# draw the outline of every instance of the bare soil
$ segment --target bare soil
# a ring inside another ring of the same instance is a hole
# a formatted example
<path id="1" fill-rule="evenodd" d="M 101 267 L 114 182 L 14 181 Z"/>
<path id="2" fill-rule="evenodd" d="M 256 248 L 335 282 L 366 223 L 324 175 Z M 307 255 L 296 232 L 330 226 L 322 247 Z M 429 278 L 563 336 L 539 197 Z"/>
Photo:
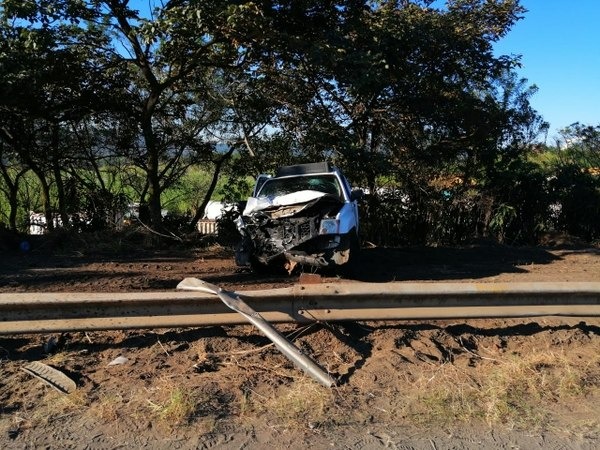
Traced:
<path id="1" fill-rule="evenodd" d="M 340 380 L 340 385 L 330 391 L 305 378 L 252 326 L 0 336 L 0 448 L 111 448 L 251 449 L 266 448 L 435 449 L 515 448 L 530 449 L 600 449 L 600 318 L 569 319 L 548 317 L 539 319 L 317 324 L 307 327 L 281 324 L 278 328 Z M 134 251 L 118 254 L 46 247 L 36 242 L 28 252 L 2 251 L 0 263 L 0 292 L 44 292 L 106 292 L 171 290 L 185 277 L 194 276 L 233 290 L 276 288 L 298 283 L 298 277 L 261 276 L 235 268 L 231 251 L 217 246 L 201 250 L 166 249 L 152 252 Z M 600 250 L 596 248 L 516 248 L 488 244 L 461 248 L 368 248 L 363 251 L 361 269 L 354 279 L 358 281 L 484 282 L 600 281 Z M 40 361 L 60 370 L 77 382 L 77 391 L 68 395 L 61 394 L 21 370 L 30 361 Z M 108 365 L 119 356 L 127 358 L 123 364 Z"/>

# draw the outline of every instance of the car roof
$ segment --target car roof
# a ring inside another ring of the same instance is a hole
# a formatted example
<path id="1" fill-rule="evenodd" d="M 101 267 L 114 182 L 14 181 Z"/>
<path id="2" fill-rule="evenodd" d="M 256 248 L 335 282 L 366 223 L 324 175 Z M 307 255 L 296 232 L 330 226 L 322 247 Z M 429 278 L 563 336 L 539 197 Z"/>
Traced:
<path id="1" fill-rule="evenodd" d="M 275 177 L 282 177 L 296 175 L 300 175 L 322 173 L 332 173 L 336 170 L 327 162 L 316 162 L 314 163 L 310 163 L 287 166 L 280 167 L 276 172 Z"/>

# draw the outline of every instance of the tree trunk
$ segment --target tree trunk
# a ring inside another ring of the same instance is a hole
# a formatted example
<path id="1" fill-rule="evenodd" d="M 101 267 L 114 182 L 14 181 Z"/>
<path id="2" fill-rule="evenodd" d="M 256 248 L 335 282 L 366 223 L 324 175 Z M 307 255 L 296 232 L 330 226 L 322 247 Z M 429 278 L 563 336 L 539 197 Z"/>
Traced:
<path id="1" fill-rule="evenodd" d="M 148 205 L 150 225 L 154 230 L 162 230 L 162 214 L 161 195 L 162 191 L 160 183 L 159 151 L 156 141 L 151 121 L 151 112 L 147 111 L 143 114 L 142 123 L 142 128 L 147 154 L 147 164 L 146 168 L 148 187 Z M 149 103 L 155 102 L 157 99 L 150 99 Z M 151 111 L 154 107 L 149 107 Z"/>
<path id="2" fill-rule="evenodd" d="M 13 231 L 17 231 L 17 225 L 18 201 L 18 195 L 19 183 L 20 179 L 29 169 L 22 169 L 16 176 L 14 182 L 10 185 L 9 198 L 10 211 L 9 214 L 9 228 Z"/>
<path id="3" fill-rule="evenodd" d="M 57 161 L 53 161 L 53 172 L 56 184 L 57 192 L 58 207 L 61 220 L 63 227 L 69 227 L 70 221 L 69 215 L 67 211 L 67 203 L 64 189 L 64 185 L 62 177 L 62 173 L 59 165 Z"/>
<path id="4" fill-rule="evenodd" d="M 160 230 L 162 227 L 162 219 L 161 190 L 160 183 L 157 171 L 152 171 L 148 173 L 149 184 L 148 197 L 148 205 L 150 224 L 155 230 Z"/>
<path id="5" fill-rule="evenodd" d="M 56 123 L 52 125 L 52 140 L 51 145 L 52 165 L 52 169 L 57 191 L 57 195 L 58 209 L 62 224 L 63 227 L 69 227 L 70 223 L 70 218 L 69 218 L 62 174 L 59 158 L 59 127 Z"/>
<path id="6" fill-rule="evenodd" d="M 9 230 L 17 232 L 17 226 L 16 221 L 18 209 L 18 200 L 17 196 L 18 190 L 11 188 L 9 195 L 9 203 L 10 207 L 9 216 Z"/>
<path id="7" fill-rule="evenodd" d="M 18 211 L 18 200 L 19 180 L 29 169 L 23 169 L 16 174 L 14 181 L 10 178 L 9 172 L 6 167 L 2 165 L 1 170 L 2 176 L 7 187 L 8 188 L 7 197 L 9 204 L 8 226 L 11 231 L 17 231 L 17 220 L 16 222 Z"/>
<path id="8" fill-rule="evenodd" d="M 223 164 L 232 156 L 234 150 L 233 146 L 230 150 L 215 162 L 215 167 L 211 181 L 211 182 L 202 202 L 197 209 L 193 218 L 190 223 L 190 227 L 193 229 L 196 227 L 198 222 L 202 217 L 207 206 L 213 194 L 216 187 Z"/>
<path id="9" fill-rule="evenodd" d="M 45 175 L 42 171 L 38 170 L 34 170 L 34 172 L 38 178 L 40 182 L 41 186 L 41 198 L 44 215 L 46 222 L 46 226 L 48 231 L 53 231 L 55 227 L 54 226 L 54 220 L 51 204 L 50 188 L 49 184 Z"/>

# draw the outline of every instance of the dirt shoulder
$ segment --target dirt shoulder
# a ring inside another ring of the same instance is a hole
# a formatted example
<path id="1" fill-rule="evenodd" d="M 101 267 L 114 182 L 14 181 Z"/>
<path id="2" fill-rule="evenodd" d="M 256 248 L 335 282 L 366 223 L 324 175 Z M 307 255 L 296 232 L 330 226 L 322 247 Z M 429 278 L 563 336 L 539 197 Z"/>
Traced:
<path id="1" fill-rule="evenodd" d="M 44 248 L 26 253 L 11 253 L 4 255 L 0 263 L 0 292 L 39 292 L 43 291 L 72 292 L 78 291 L 119 292 L 147 290 L 172 290 L 184 278 L 190 276 L 201 278 L 228 289 L 240 290 L 285 287 L 298 282 L 298 276 L 265 276 L 238 269 L 235 265 L 232 251 L 216 246 L 208 249 L 196 250 L 166 250 L 151 252 L 139 251 L 116 255 L 69 252 L 47 253 Z M 367 248 L 362 250 L 360 268 L 351 279 L 366 282 L 413 281 L 431 282 L 440 281 L 474 282 L 583 281 L 600 280 L 600 248 L 547 249 L 531 247 L 478 246 L 461 248 Z M 338 277 L 325 277 L 325 281 L 336 281 Z"/>
<path id="2" fill-rule="evenodd" d="M 600 444 L 600 319 L 572 319 L 544 318 L 537 319 L 355 323 L 328 323 L 302 327 L 293 324 L 277 326 L 342 382 L 330 391 L 305 378 L 251 326 L 99 332 L 25 336 L 0 336 L 0 447 L 5 448 L 343 448 L 359 449 L 382 448 L 598 448 Z M 173 289 L 181 279 L 191 275 L 233 290 L 285 287 L 297 282 L 297 277 L 266 277 L 236 270 L 231 252 L 216 246 L 207 250 L 138 252 L 117 256 L 34 249 L 27 253 L 5 254 L 0 262 L 0 292 L 108 292 Z M 448 281 L 469 282 L 600 281 L 600 251 L 596 249 L 553 249 L 482 246 L 465 248 L 365 249 L 358 281 Z M 74 394 L 61 395 L 21 370 L 30 361 L 41 361 L 62 371 L 78 383 Z M 110 365 L 119 356 L 124 363 Z"/>

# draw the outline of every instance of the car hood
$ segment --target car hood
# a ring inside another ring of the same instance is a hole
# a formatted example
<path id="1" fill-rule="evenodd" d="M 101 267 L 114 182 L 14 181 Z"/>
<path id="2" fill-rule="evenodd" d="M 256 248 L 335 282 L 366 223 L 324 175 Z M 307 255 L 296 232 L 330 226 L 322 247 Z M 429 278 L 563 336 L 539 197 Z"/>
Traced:
<path id="1" fill-rule="evenodd" d="M 257 212 L 270 209 L 276 209 L 280 207 L 297 205 L 300 207 L 294 209 L 294 213 L 296 213 L 308 206 L 312 205 L 314 201 L 323 197 L 331 195 L 319 191 L 307 190 L 303 190 L 280 196 L 272 197 L 250 197 L 243 212 L 243 216 L 250 216 Z"/>

